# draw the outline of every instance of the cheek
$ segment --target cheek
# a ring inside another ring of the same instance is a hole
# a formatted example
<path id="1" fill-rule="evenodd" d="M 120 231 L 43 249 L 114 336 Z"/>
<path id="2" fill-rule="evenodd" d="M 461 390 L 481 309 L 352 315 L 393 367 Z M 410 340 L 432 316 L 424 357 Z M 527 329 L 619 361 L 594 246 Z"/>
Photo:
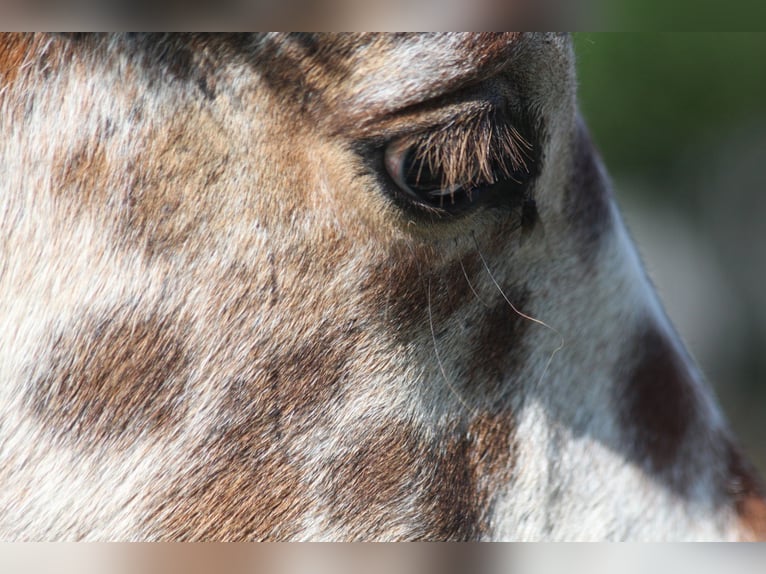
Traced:
<path id="1" fill-rule="evenodd" d="M 329 144 L 314 153 L 312 172 L 302 184 L 309 194 L 308 208 L 317 227 L 322 228 L 344 238 L 349 244 L 342 254 L 344 258 L 356 258 L 361 261 L 375 258 L 379 252 L 384 257 L 389 245 L 400 237 L 406 237 L 412 229 L 408 224 L 403 213 L 392 201 L 382 186 L 377 171 L 365 163 L 358 153 Z"/>

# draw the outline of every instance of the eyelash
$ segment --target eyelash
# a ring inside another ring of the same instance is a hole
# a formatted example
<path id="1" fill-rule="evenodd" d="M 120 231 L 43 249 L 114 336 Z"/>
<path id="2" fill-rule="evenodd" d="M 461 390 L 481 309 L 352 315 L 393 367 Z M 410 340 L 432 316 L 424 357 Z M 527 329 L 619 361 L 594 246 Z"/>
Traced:
<path id="1" fill-rule="evenodd" d="M 440 169 L 444 174 L 444 187 L 495 183 L 496 178 L 507 177 L 516 171 L 527 169 L 527 160 L 532 147 L 514 128 L 503 122 L 497 122 L 485 117 L 479 121 L 447 128 L 429 133 L 418 140 L 415 145 L 417 159 L 427 163 L 431 169 Z"/>
<path id="2" fill-rule="evenodd" d="M 394 183 L 415 203 L 430 209 L 435 208 L 447 210 L 465 206 L 457 204 L 472 203 L 474 192 L 503 180 L 509 180 L 520 185 L 530 176 L 529 164 L 533 150 L 531 145 L 517 130 L 494 111 L 482 111 L 440 128 L 420 135 L 400 137 L 389 142 L 384 151 L 384 166 Z"/>

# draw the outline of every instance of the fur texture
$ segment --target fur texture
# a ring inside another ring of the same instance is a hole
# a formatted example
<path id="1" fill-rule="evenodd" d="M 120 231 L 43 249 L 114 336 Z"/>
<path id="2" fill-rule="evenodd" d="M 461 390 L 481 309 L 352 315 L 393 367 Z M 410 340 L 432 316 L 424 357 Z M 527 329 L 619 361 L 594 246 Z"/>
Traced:
<path id="1" fill-rule="evenodd" d="M 572 50 L 568 37 L 554 34 L 5 36 L 0 39 L 0 532 L 5 540 L 449 540 L 746 539 L 766 535 L 766 507 L 758 479 L 737 450 L 716 405 L 661 309 L 614 207 L 606 176 L 576 111 Z M 445 186 L 492 186 L 458 215 L 414 206 L 386 170 L 385 151 L 394 141 L 417 145 L 432 171 L 444 174 Z M 530 176 L 522 193 L 496 183 L 523 166 Z"/>

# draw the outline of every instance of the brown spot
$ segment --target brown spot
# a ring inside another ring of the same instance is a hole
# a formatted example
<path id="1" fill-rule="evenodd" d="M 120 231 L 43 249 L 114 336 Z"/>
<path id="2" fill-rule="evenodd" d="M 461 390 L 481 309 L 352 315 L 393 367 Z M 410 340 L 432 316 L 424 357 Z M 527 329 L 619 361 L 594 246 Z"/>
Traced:
<path id="1" fill-rule="evenodd" d="M 442 439 L 442 445 L 425 455 L 430 461 L 429 478 L 424 495 L 426 522 L 428 530 L 426 537 L 433 540 L 466 541 L 479 539 L 482 528 L 482 513 L 485 493 L 479 491 L 477 481 L 478 477 L 472 467 L 473 451 L 476 447 L 469 433 L 457 432 Z"/>
<path id="2" fill-rule="evenodd" d="M 734 503 L 735 510 L 740 520 L 743 530 L 743 539 L 750 541 L 766 541 L 766 490 L 763 483 L 756 470 L 735 445 L 729 443 L 729 460 L 726 493 Z"/>
<path id="3" fill-rule="evenodd" d="M 439 263 L 435 250 L 423 248 L 416 250 L 398 244 L 392 248 L 389 256 L 369 267 L 359 289 L 364 293 L 369 306 L 377 310 L 376 316 L 386 321 L 397 333 L 406 332 L 410 335 L 412 330 L 430 332 L 429 315 L 436 325 L 448 319 L 460 308 L 476 298 L 466 277 L 473 281 L 482 266 L 479 257 L 474 253 L 458 256 L 451 262 Z"/>
<path id="4" fill-rule="evenodd" d="M 584 259 L 589 259 L 591 254 L 596 251 L 596 246 L 603 235 L 611 227 L 610 193 L 603 175 L 599 167 L 598 153 L 583 122 L 579 119 L 574 144 L 573 172 L 565 190 L 566 215 L 582 246 Z"/>
<path id="5" fill-rule="evenodd" d="M 348 107 L 345 115 L 334 113 L 330 104 L 333 97 L 342 86 L 351 69 L 350 65 L 357 51 L 364 48 L 367 43 L 362 34 L 329 34 L 289 33 L 281 34 L 255 35 L 254 40 L 245 46 L 237 46 L 235 41 L 232 45 L 246 54 L 248 63 L 256 69 L 265 86 L 271 90 L 283 105 L 292 107 L 297 112 L 310 114 L 316 124 L 331 124 L 339 122 L 348 123 Z"/>
<path id="6" fill-rule="evenodd" d="M 469 253 L 450 262 L 435 271 L 429 276 L 430 290 L 431 316 L 437 324 L 449 319 L 458 309 L 471 302 L 477 302 L 475 294 L 471 287 L 477 282 L 476 278 L 482 269 L 481 261 L 477 253 Z"/>
<path id="7" fill-rule="evenodd" d="M 18 75 L 21 66 L 25 59 L 35 46 L 36 44 L 34 37 L 30 34 L 10 33 L 0 35 L 0 88 L 5 88 L 12 86 Z M 0 95 L 4 91 L 0 89 Z"/>
<path id="8" fill-rule="evenodd" d="M 173 487 L 160 495 L 160 501 L 148 522 L 159 529 L 154 535 L 163 540 L 188 541 L 230 541 L 285 540 L 298 534 L 298 518 L 306 511 L 310 503 L 301 487 L 301 473 L 299 467 L 293 462 L 280 442 L 269 437 L 267 424 L 261 419 L 245 419 L 215 433 L 190 454 L 195 463 Z"/>
<path id="9" fill-rule="evenodd" d="M 131 178 L 131 186 L 126 207 L 128 236 L 138 238 L 148 256 L 181 250 L 190 253 L 200 241 L 203 236 L 209 248 L 213 248 L 210 238 L 227 237 L 227 227 L 236 223 L 227 211 L 227 203 L 232 197 L 231 182 L 225 177 L 228 169 L 233 168 L 231 156 L 220 130 L 206 114 L 187 109 L 181 122 L 181 114 L 157 131 L 146 135 L 146 144 L 127 171 Z M 216 134 L 203 139 L 198 136 L 203 133 Z"/>
<path id="10" fill-rule="evenodd" d="M 107 191 L 109 178 L 112 172 L 108 162 L 104 143 L 97 138 L 95 138 L 73 151 L 65 153 L 54 159 L 54 167 L 53 171 L 55 179 L 51 189 L 58 194 L 66 194 L 76 201 L 75 205 L 90 205 L 93 201 L 98 199 L 103 200 Z M 101 197 L 96 196 L 100 193 Z"/>
<path id="11" fill-rule="evenodd" d="M 477 417 L 466 428 L 457 426 L 437 432 L 436 437 L 430 439 L 413 427 L 398 425 L 381 428 L 357 447 L 334 462 L 330 474 L 333 478 L 329 493 L 329 503 L 334 512 L 330 519 L 347 527 L 351 539 L 372 540 L 391 537 L 393 532 L 402 539 L 444 541 L 477 540 L 488 533 L 490 510 L 501 485 L 509 480 L 513 462 L 512 427 L 509 416 L 484 414 Z"/>
<path id="12" fill-rule="evenodd" d="M 187 350 L 175 334 L 185 329 L 172 319 L 155 316 L 141 317 L 120 312 L 109 318 L 85 320 L 82 324 L 73 326 L 55 340 L 45 372 L 33 386 L 29 399 L 34 414 L 58 439 L 89 446 L 104 441 L 132 441 L 143 435 L 157 432 L 180 422 L 185 408 L 183 401 L 186 368 L 188 361 Z"/>
<path id="13" fill-rule="evenodd" d="M 424 487 L 422 473 L 426 461 L 422 460 L 425 449 L 424 440 L 414 428 L 393 425 L 388 427 L 374 429 L 372 436 L 363 437 L 352 451 L 339 456 L 330 466 L 331 483 L 327 495 L 327 501 L 332 513 L 329 518 L 334 523 L 344 524 L 349 533 L 349 540 L 372 540 L 384 538 L 387 532 L 404 529 L 403 537 L 411 538 L 415 536 L 420 522 L 409 501 Z"/>
<path id="14" fill-rule="evenodd" d="M 625 415 L 634 432 L 635 454 L 638 460 L 649 462 L 652 472 L 668 471 L 675 463 L 682 444 L 696 417 L 697 407 L 694 391 L 694 382 L 684 359 L 665 333 L 653 325 L 647 325 L 643 331 L 636 335 L 632 346 L 628 349 L 630 357 L 639 357 L 627 381 L 623 397 L 619 397 Z"/>
<path id="15" fill-rule="evenodd" d="M 506 64 L 514 49 L 513 43 L 519 36 L 519 32 L 507 32 L 503 33 L 476 33 L 466 35 L 465 39 L 462 43 L 462 49 L 468 51 L 476 60 L 476 67 L 488 66 L 492 69 L 497 66 L 501 66 Z M 489 72 L 477 69 L 477 74 L 481 72 L 483 76 Z"/>
<path id="16" fill-rule="evenodd" d="M 360 282 L 360 290 L 365 297 L 368 307 L 378 310 L 378 318 L 385 321 L 396 331 L 427 326 L 427 295 L 425 279 L 427 272 L 426 267 L 430 252 L 418 253 L 408 246 L 397 243 L 391 246 L 389 254 L 373 262 L 367 269 Z"/>
<path id="17" fill-rule="evenodd" d="M 131 35 L 127 40 L 126 48 L 133 53 L 142 53 L 150 68 L 148 71 L 167 81 L 183 83 L 198 90 L 198 94 L 211 101 L 217 97 L 218 80 L 217 73 L 223 66 L 222 62 L 229 63 L 242 56 L 235 48 L 246 42 L 238 39 L 236 35 L 195 33 L 173 34 L 147 33 Z"/>
<path id="18" fill-rule="evenodd" d="M 429 538 L 440 540 L 477 540 L 488 534 L 490 513 L 496 497 L 503 487 L 510 479 L 515 453 L 515 446 L 512 442 L 513 428 L 509 414 L 485 414 L 475 417 L 470 423 L 466 433 L 454 432 L 447 443 L 444 453 L 439 456 L 426 495 L 426 500 L 433 500 L 434 508 L 426 510 L 427 517 L 433 512 L 432 534 Z"/>
<path id="19" fill-rule="evenodd" d="M 320 417 L 332 415 L 332 408 L 343 392 L 345 384 L 351 376 L 351 367 L 357 347 L 361 345 L 362 335 L 356 326 L 352 322 L 343 324 L 326 323 L 318 326 L 317 332 L 303 336 L 293 332 L 296 344 L 276 350 L 273 355 L 263 358 L 263 348 L 269 344 L 264 341 L 261 349 L 254 348 L 250 356 L 264 367 L 252 381 L 236 380 L 229 391 L 223 406 L 233 415 L 255 417 L 267 416 L 269 424 L 269 434 L 272 438 L 281 439 L 282 435 L 310 430 Z"/>
<path id="20" fill-rule="evenodd" d="M 342 395 L 345 380 L 348 376 L 347 364 L 357 340 L 354 332 L 336 332 L 329 325 L 319 337 L 296 337 L 301 343 L 294 347 L 272 351 L 265 341 L 255 342 L 250 361 L 263 366 L 250 378 L 236 378 L 223 386 L 224 398 L 215 420 L 221 422 L 190 455 L 191 465 L 172 489 L 164 492 L 151 520 L 159 528 L 158 537 L 169 540 L 204 541 L 286 540 L 300 533 L 300 518 L 314 503 L 306 493 L 301 466 L 303 453 L 290 451 L 308 433 L 332 416 Z"/>
<path id="21" fill-rule="evenodd" d="M 523 288 L 506 290 L 506 295 L 513 304 L 517 311 L 512 308 L 502 296 L 488 309 L 484 310 L 467 371 L 471 379 L 477 384 L 481 384 L 485 393 L 493 394 L 502 389 L 502 383 L 523 361 L 526 350 L 523 342 L 525 334 L 531 323 L 529 319 L 521 316 L 529 302 L 529 291 Z"/>

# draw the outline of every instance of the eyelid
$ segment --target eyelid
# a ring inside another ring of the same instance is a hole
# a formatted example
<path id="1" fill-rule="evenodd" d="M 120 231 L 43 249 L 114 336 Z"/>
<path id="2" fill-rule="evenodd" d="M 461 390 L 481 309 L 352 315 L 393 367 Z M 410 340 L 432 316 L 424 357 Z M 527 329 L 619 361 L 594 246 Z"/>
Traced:
<path id="1" fill-rule="evenodd" d="M 407 151 L 413 149 L 418 161 L 443 174 L 444 178 L 442 189 L 446 195 L 459 188 L 490 184 L 511 177 L 519 172 L 529 172 L 528 163 L 531 158 L 532 147 L 506 117 L 504 113 L 495 109 L 481 108 L 450 122 L 416 134 L 407 135 L 390 140 L 385 152 L 384 160 L 387 171 L 400 187 L 406 187 L 406 174 L 401 173 L 401 165 Z"/>
<path id="2" fill-rule="evenodd" d="M 431 167 L 443 171 L 445 178 L 443 189 L 446 195 L 464 186 L 489 175 L 486 168 L 482 174 L 480 170 L 470 169 L 472 164 L 480 164 L 480 161 L 474 161 L 486 124 L 492 121 L 488 118 L 495 115 L 494 107 L 489 106 L 483 101 L 481 106 L 468 110 L 463 109 L 460 115 L 456 114 L 426 126 L 418 126 L 418 130 L 391 137 L 385 147 L 384 162 L 387 171 L 400 187 L 406 188 L 405 174 L 401 173 L 400 166 L 408 150 L 413 150 L 420 161 L 425 162 Z"/>
<path id="3" fill-rule="evenodd" d="M 441 212 L 446 205 L 454 206 L 456 202 L 455 198 L 463 191 L 463 185 L 444 186 L 440 180 L 436 180 L 433 175 L 442 176 L 439 166 L 426 166 L 419 156 L 418 146 L 422 143 L 415 139 L 405 137 L 391 142 L 384 151 L 384 163 L 386 171 L 395 184 L 397 188 L 409 196 L 414 203 L 430 210 L 437 210 Z M 430 170 L 437 169 L 435 174 Z"/>

